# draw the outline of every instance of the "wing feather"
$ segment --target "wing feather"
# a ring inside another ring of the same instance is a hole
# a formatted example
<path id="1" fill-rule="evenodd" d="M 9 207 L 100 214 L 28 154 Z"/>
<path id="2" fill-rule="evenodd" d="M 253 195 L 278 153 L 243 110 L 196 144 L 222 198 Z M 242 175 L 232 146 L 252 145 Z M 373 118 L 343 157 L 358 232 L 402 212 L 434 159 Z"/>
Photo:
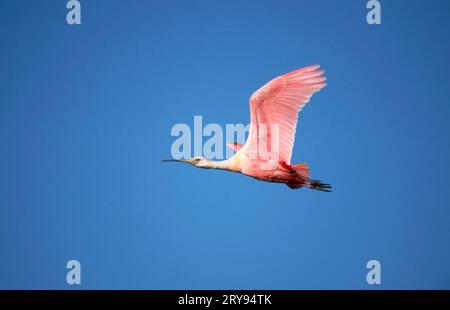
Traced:
<path id="1" fill-rule="evenodd" d="M 298 114 L 314 93 L 326 86 L 325 82 L 326 78 L 323 75 L 324 71 L 319 69 L 320 65 L 313 65 L 293 71 L 278 77 L 272 80 L 253 93 L 250 99 L 250 103 L 251 125 L 248 139 L 245 148 L 257 151 L 259 142 L 264 137 L 268 146 L 270 143 L 270 126 L 273 124 L 278 124 L 279 134 L 279 160 L 290 163 L 295 136 Z M 263 124 L 267 129 L 267 136 L 263 137 L 260 132 Z M 267 150 L 274 149 L 270 145 Z"/>

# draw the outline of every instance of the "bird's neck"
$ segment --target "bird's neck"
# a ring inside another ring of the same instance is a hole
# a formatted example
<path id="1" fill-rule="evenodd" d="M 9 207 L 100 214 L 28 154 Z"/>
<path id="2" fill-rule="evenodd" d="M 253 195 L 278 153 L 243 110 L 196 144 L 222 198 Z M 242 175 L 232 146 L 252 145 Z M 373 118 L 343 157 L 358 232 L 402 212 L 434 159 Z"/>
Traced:
<path id="1" fill-rule="evenodd" d="M 200 168 L 211 169 L 230 170 L 232 170 L 231 163 L 229 159 L 221 161 L 219 161 L 205 160 L 200 167 Z"/>

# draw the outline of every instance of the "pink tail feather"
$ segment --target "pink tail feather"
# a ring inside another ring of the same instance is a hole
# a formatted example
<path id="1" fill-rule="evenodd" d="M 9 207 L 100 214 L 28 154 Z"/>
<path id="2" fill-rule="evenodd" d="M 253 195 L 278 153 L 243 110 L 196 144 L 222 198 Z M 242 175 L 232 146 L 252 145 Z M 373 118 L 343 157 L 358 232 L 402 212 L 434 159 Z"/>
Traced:
<path id="1" fill-rule="evenodd" d="M 306 180 L 309 179 L 310 175 L 310 170 L 307 164 L 305 163 L 299 163 L 301 164 L 297 164 L 291 165 L 291 167 L 297 175 Z"/>

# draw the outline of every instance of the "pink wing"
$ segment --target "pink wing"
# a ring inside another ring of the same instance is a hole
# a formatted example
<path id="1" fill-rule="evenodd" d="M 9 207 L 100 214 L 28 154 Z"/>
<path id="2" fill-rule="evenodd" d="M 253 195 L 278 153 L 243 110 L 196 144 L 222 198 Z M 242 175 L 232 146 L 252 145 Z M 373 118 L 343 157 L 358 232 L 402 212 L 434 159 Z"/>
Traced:
<path id="1" fill-rule="evenodd" d="M 266 138 L 267 150 L 273 149 L 270 145 L 271 140 L 270 137 L 271 133 L 270 128 L 270 124 L 278 124 L 279 142 L 279 161 L 283 161 L 288 164 L 290 164 L 295 135 L 298 114 L 314 93 L 326 86 L 324 82 L 326 78 L 322 76 L 324 70 L 316 70 L 321 66 L 317 65 L 313 65 L 287 73 L 272 80 L 252 94 L 250 101 L 251 125 L 246 147 L 251 150 L 257 150 L 261 139 L 261 125 L 265 125 L 268 131 L 263 133 L 262 137 Z"/>

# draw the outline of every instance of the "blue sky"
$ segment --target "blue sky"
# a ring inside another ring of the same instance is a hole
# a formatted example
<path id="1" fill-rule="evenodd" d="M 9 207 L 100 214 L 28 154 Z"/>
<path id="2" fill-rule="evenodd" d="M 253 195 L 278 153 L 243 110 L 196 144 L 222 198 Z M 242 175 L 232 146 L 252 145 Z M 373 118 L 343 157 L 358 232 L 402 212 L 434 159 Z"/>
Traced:
<path id="1" fill-rule="evenodd" d="M 82 0 L 82 25 L 67 25 L 65 1 L 17 1 L 0 1 L 0 288 L 68 289 L 450 289 L 449 176 L 449 45 L 448 1 L 382 1 L 382 25 L 370 27 L 366 22 L 366 1 L 166 1 Z M 314 177 L 334 185 L 334 193 L 290 189 L 285 186 L 260 182 L 240 175 L 159 163 L 170 156 L 172 126 L 177 123 L 193 124 L 194 115 L 202 115 L 204 123 L 245 123 L 249 121 L 248 99 L 252 92 L 269 80 L 287 71 L 319 62 L 327 72 L 328 86 L 313 97 L 300 116 L 292 162 L 308 162 Z M 373 258 L 382 262 L 382 286 L 374 287 L 366 284 L 366 263 Z M 82 286 L 76 287 L 66 285 L 66 261 L 78 259 L 82 267 Z"/>

